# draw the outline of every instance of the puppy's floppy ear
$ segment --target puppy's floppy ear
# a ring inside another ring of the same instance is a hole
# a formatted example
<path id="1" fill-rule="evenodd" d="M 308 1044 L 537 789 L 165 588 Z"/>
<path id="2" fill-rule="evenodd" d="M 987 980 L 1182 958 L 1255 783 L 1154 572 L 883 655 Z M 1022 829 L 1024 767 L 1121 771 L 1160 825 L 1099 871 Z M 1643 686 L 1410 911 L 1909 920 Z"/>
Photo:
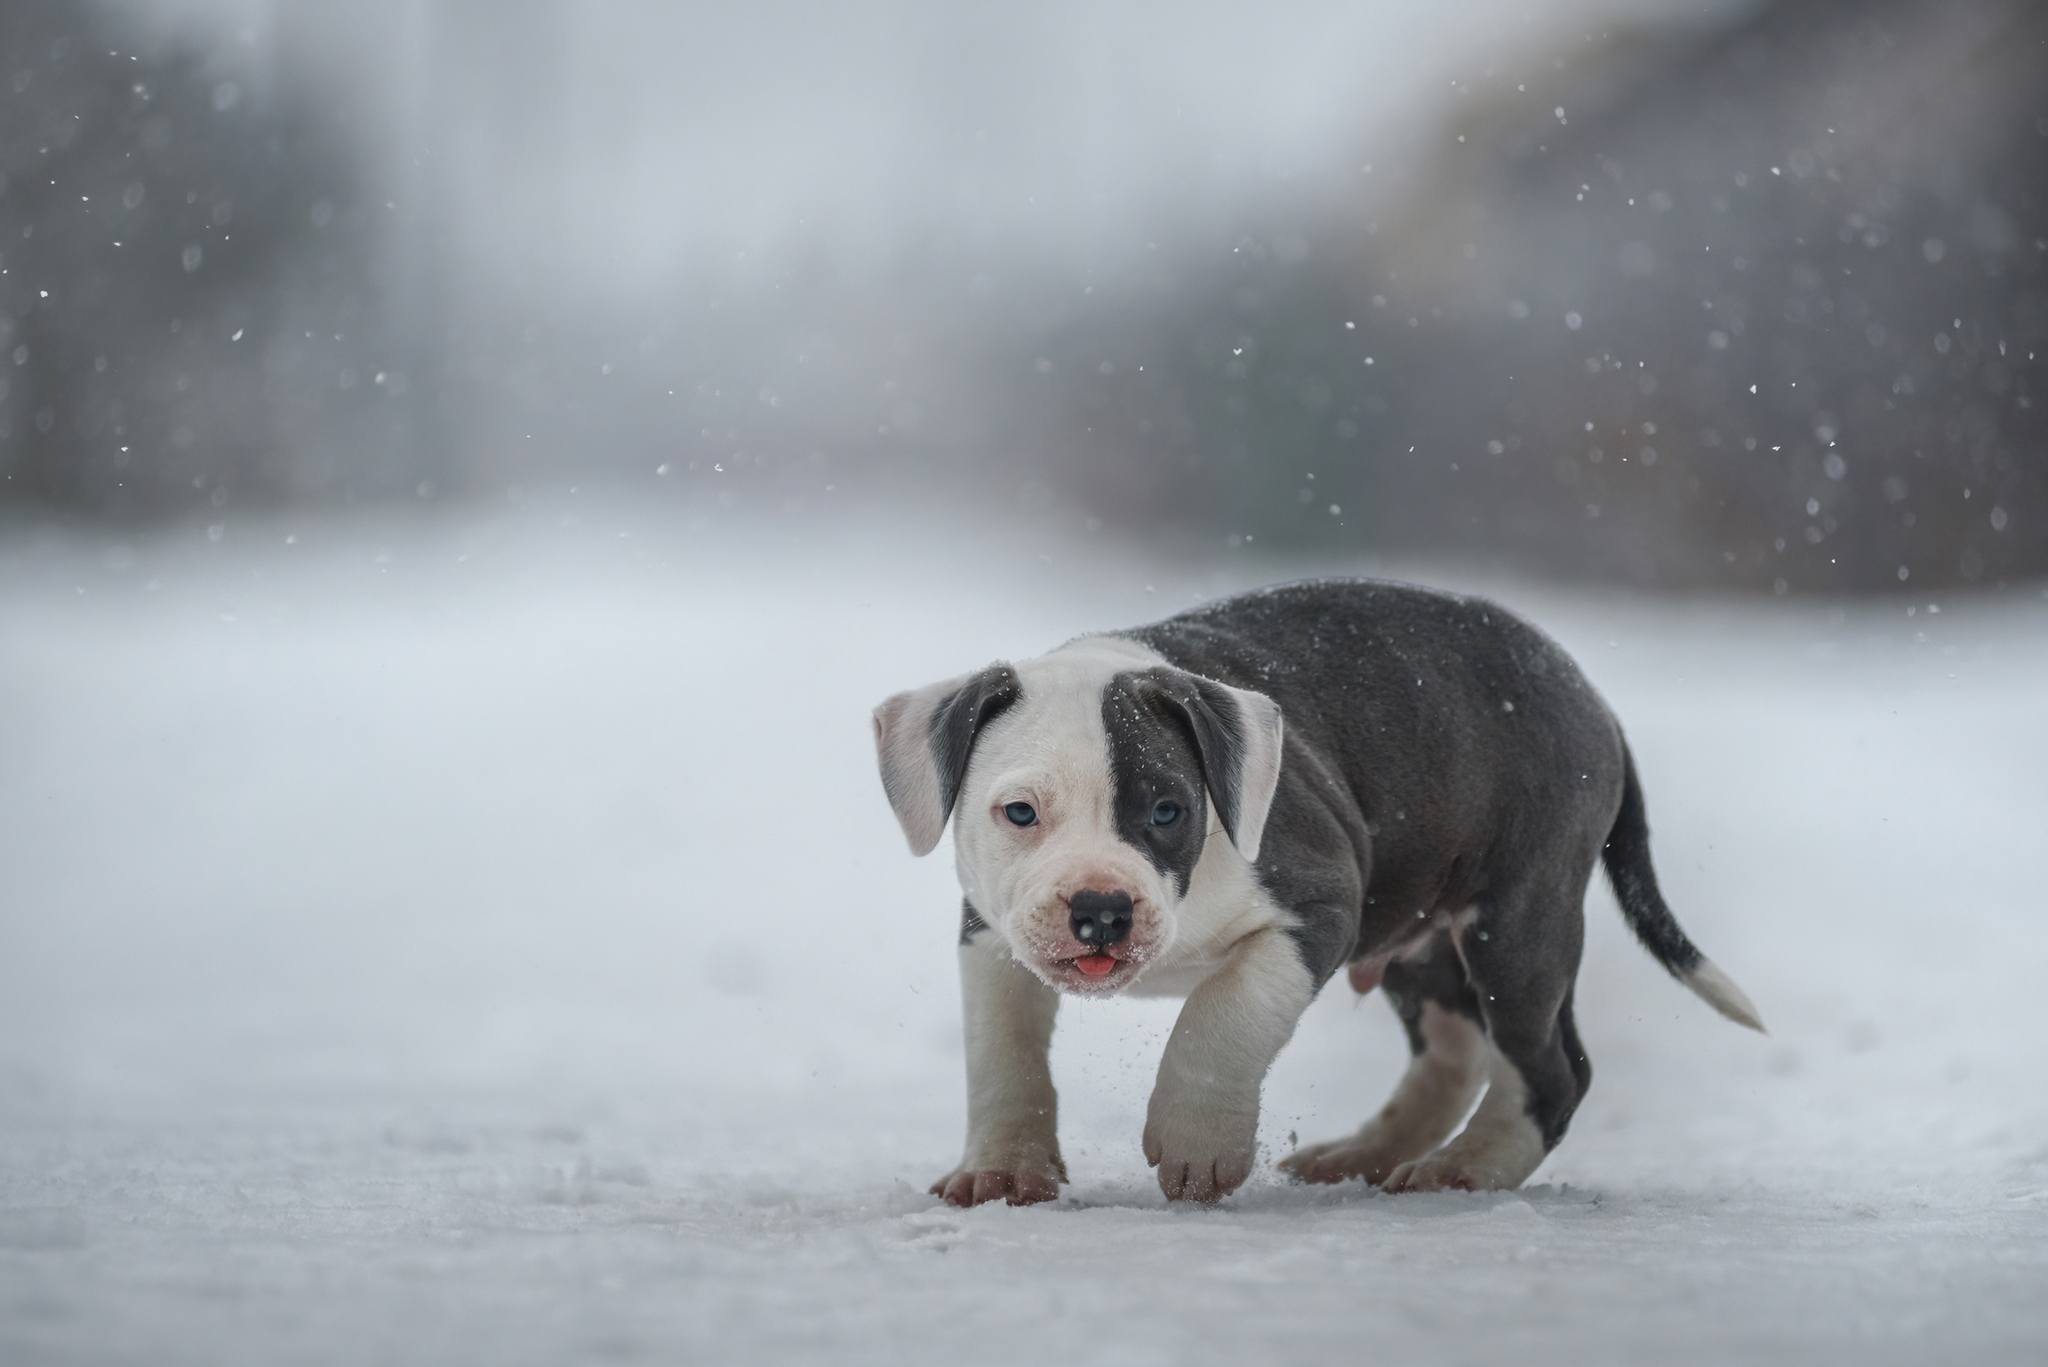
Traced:
<path id="1" fill-rule="evenodd" d="M 922 857 L 937 845 L 964 778 L 974 741 L 982 728 L 1016 701 L 1022 691 L 1018 677 L 1010 665 L 998 662 L 978 672 L 894 695 L 873 710 L 874 729 L 883 786 L 914 854 Z"/>
<path id="2" fill-rule="evenodd" d="M 1262 693 L 1240 689 L 1177 669 L 1163 667 L 1150 671 L 1165 699 L 1187 726 L 1203 769 L 1205 785 L 1234 846 L 1247 861 L 1256 860 L 1278 781 L 1282 754 L 1283 726 L 1280 705 Z"/>

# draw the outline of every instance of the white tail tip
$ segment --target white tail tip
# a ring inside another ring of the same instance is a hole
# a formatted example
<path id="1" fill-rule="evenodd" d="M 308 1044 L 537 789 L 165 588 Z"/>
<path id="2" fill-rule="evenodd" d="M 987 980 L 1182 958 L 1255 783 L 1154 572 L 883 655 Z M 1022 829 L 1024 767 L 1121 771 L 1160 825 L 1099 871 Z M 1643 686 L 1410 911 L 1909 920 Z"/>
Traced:
<path id="1" fill-rule="evenodd" d="M 1681 978 L 1685 984 L 1724 1017 L 1761 1033 L 1768 1033 L 1754 1006 L 1743 991 L 1721 970 L 1709 960 L 1703 958 L 1693 970 Z"/>

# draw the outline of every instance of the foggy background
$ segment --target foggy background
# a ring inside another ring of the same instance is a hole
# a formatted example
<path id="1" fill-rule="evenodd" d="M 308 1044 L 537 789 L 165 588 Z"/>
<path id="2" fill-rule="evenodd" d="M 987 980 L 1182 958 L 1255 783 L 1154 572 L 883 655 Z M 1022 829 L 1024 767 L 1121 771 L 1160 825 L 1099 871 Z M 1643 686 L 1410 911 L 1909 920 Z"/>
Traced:
<path id="1" fill-rule="evenodd" d="M 2048 972 L 2048 515 L 2041 402 L 2048 343 L 2048 9 L 2016 0 L 1735 3 L 639 3 L 0 0 L 0 1362 L 22 1364 L 745 1362 L 906 1363 L 1584 1362 L 2040 1363 L 2048 1320 L 2048 1097 L 2039 1084 Z M 1216 1210 L 1168 1210 L 1137 1141 L 1175 1001 L 1069 1003 L 1053 1045 L 1070 1186 L 1045 1207 L 945 1209 L 925 1188 L 957 1158 L 964 1104 L 951 859 L 909 857 L 876 779 L 868 709 L 889 693 L 1278 580 L 1379 573 L 1491 596 L 1555 637 L 1622 719 L 1644 785 L 1660 882 L 1689 933 L 1759 1004 L 1769 1037 L 1730 1027 L 1645 958 L 1596 879 L 1574 1000 L 1595 1081 L 1563 1144 L 1517 1192 L 1407 1196 L 1288 1184 L 1272 1163 L 1371 1114 L 1408 1058 L 1393 1012 L 1332 983 L 1266 1080 L 1254 1177 Z"/>
<path id="2" fill-rule="evenodd" d="M 13 522 L 205 523 L 228 535 L 252 511 L 404 501 L 481 503 L 604 484 L 629 497 L 799 512 L 915 495 L 1170 542 L 1439 555 L 1640 586 L 1875 591 L 2007 582 L 2048 569 L 2042 368 L 2048 364 L 2048 17 L 2018 0 L 1675 4 L 1636 0 L 1456 4 L 756 5 L 15 1 L 1 18 L 0 498 Z"/>

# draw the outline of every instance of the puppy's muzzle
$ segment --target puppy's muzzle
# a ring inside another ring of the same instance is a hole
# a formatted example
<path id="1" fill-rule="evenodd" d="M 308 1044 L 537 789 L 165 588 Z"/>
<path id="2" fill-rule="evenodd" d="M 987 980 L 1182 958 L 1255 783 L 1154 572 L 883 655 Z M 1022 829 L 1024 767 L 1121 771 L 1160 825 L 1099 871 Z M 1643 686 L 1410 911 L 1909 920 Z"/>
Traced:
<path id="1" fill-rule="evenodd" d="M 1074 937 L 1098 951 L 1126 939 L 1131 929 L 1134 915 L 1132 898 L 1126 893 L 1083 890 L 1074 893 L 1069 900 L 1070 922 Z"/>

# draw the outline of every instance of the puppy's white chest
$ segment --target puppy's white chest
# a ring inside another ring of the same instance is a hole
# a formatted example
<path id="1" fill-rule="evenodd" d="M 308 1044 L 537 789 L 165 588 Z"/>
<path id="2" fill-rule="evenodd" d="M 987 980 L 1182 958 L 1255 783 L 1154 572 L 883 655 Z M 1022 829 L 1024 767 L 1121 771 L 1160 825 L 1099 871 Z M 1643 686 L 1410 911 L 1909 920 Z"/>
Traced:
<path id="1" fill-rule="evenodd" d="M 1180 959 L 1152 966 L 1125 990 L 1124 995 L 1136 997 L 1185 997 L 1198 985 L 1216 972 L 1224 964 L 1221 957 L 1204 956 Z"/>
<path id="2" fill-rule="evenodd" d="M 1178 911 L 1180 926 L 1173 947 L 1125 990 L 1129 996 L 1184 996 L 1224 966 L 1236 946 L 1249 935 L 1287 921 L 1289 916 L 1260 887 L 1250 868 L 1220 831 L 1214 833 L 1192 880 L 1188 896 Z"/>

